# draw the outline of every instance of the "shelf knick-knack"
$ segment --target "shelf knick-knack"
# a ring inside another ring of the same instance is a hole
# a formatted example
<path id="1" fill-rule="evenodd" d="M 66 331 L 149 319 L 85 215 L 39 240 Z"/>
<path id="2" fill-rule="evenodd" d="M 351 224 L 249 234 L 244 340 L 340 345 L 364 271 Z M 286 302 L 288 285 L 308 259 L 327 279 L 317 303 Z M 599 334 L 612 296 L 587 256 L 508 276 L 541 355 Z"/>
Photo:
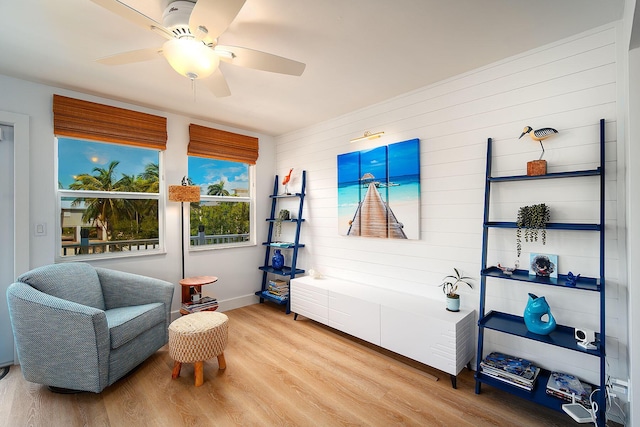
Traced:
<path id="1" fill-rule="evenodd" d="M 277 270 L 281 270 L 283 268 L 284 264 L 284 257 L 280 249 L 275 249 L 274 254 L 272 258 L 272 267 Z"/>
<path id="2" fill-rule="evenodd" d="M 283 220 L 287 220 L 291 219 L 289 210 L 285 209 L 281 209 L 278 214 L 278 216 L 275 220 L 275 235 L 278 239 L 279 238 L 281 234 L 281 228 Z"/>
<path id="3" fill-rule="evenodd" d="M 555 319 L 551 313 L 549 304 L 546 301 L 545 297 L 539 297 L 529 292 L 529 298 L 524 313 L 524 321 L 527 328 L 530 332 L 541 335 L 547 335 L 553 331 L 556 327 L 556 323 Z M 544 315 L 548 316 L 547 322 L 542 319 Z"/>
<path id="4" fill-rule="evenodd" d="M 550 218 L 550 214 L 548 206 L 542 202 L 542 204 L 520 207 L 518 213 L 516 222 L 517 228 L 516 232 L 517 252 L 517 256 L 519 259 L 521 252 L 521 245 L 522 229 L 525 229 L 524 235 L 525 241 L 529 242 L 538 241 L 538 234 L 541 234 L 543 246 L 546 242 L 546 225 Z"/>
<path id="5" fill-rule="evenodd" d="M 570 286 L 575 287 L 579 278 L 580 278 L 580 274 L 574 275 L 570 270 L 567 274 L 566 283 L 567 286 Z"/>
<path id="6" fill-rule="evenodd" d="M 532 140 L 537 141 L 540 143 L 542 150 L 541 157 L 537 160 L 531 161 L 527 163 L 527 175 L 534 176 L 545 175 L 547 170 L 547 164 L 546 160 L 542 160 L 544 153 L 543 139 L 544 140 L 558 133 L 557 129 L 549 128 L 544 128 L 533 130 L 530 126 L 526 126 L 519 138 L 520 140 L 524 135 L 529 134 Z"/>
<path id="7" fill-rule="evenodd" d="M 446 276 L 440 286 L 445 294 L 446 296 L 447 305 L 446 309 L 449 311 L 456 312 L 460 310 L 460 297 L 457 292 L 459 284 L 462 283 L 467 285 L 471 288 L 474 288 L 470 282 L 471 278 L 472 277 L 462 276 L 459 270 L 454 267 L 455 274 Z"/>

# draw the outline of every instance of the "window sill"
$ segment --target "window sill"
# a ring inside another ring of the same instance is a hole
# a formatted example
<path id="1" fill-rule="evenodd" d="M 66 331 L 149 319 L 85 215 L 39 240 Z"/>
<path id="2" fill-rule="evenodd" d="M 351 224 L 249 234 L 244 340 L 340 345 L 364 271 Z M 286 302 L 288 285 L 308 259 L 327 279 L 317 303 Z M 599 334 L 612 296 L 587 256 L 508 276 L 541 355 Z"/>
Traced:
<path id="1" fill-rule="evenodd" d="M 255 242 L 240 242 L 242 243 L 224 244 L 211 245 L 193 246 L 189 247 L 189 252 L 199 252 L 213 250 L 238 248 L 253 247 L 257 246 Z"/>
<path id="2" fill-rule="evenodd" d="M 151 256 L 166 255 L 166 250 L 162 249 L 156 250 L 136 251 L 114 252 L 99 254 L 79 255 L 63 257 L 59 256 L 55 258 L 55 263 L 75 262 L 113 259 Z"/>

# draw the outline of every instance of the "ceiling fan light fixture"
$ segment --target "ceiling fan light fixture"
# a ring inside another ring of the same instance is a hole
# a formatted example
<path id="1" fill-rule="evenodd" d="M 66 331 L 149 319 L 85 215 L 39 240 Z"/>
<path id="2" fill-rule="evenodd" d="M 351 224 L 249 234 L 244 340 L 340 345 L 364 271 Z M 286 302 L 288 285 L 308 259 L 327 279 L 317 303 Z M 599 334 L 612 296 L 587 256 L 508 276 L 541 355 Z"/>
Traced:
<path id="1" fill-rule="evenodd" d="M 201 79 L 210 76 L 219 66 L 219 58 L 215 52 L 201 41 L 196 40 L 192 38 L 169 39 L 163 46 L 163 53 L 174 70 L 185 77 L 192 79 Z"/>

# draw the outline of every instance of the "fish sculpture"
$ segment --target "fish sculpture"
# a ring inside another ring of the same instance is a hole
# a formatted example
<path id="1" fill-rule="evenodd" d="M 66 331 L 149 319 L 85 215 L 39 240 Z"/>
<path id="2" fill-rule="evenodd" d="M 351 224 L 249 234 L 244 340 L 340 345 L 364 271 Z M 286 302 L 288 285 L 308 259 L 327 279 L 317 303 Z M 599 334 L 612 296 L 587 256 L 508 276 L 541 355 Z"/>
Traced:
<path id="1" fill-rule="evenodd" d="M 556 321 L 551 313 L 549 305 L 544 297 L 539 297 L 529 292 L 528 302 L 524 312 L 524 319 L 526 327 L 530 332 L 541 335 L 547 335 L 553 331 L 556 327 Z M 548 319 L 546 322 L 542 319 L 544 315 L 548 315 Z"/>

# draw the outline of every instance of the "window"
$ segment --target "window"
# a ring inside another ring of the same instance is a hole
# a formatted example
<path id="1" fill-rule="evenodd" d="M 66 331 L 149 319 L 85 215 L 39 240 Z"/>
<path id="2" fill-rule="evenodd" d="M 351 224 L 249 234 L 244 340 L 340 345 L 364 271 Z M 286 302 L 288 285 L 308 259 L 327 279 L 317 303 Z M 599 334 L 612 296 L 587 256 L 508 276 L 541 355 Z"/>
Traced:
<path id="1" fill-rule="evenodd" d="M 236 246 L 255 243 L 253 222 L 254 210 L 253 174 L 259 151 L 257 138 L 194 124 L 189 125 L 188 163 L 190 183 L 201 187 L 201 203 L 192 203 L 190 210 L 190 247 L 215 245 Z"/>
<path id="2" fill-rule="evenodd" d="M 54 134 L 58 139 L 58 190 L 60 249 L 57 259 L 108 253 L 112 256 L 146 252 L 150 250 L 159 250 L 161 245 L 159 224 L 160 152 L 167 148 L 166 118 L 145 113 L 62 96 L 53 94 L 53 114 Z"/>
<path id="3" fill-rule="evenodd" d="M 65 259 L 100 254 L 112 256 L 160 250 L 159 216 L 160 150 L 154 149 L 60 137 L 58 141 L 58 191 L 60 243 L 59 258 Z"/>
<path id="4" fill-rule="evenodd" d="M 189 178 L 190 184 L 201 186 L 201 201 L 197 203 L 190 203 L 190 247 L 235 246 L 253 244 L 254 240 L 252 230 L 253 207 L 252 182 L 253 167 L 247 163 L 193 156 L 189 156 L 188 160 Z"/>

